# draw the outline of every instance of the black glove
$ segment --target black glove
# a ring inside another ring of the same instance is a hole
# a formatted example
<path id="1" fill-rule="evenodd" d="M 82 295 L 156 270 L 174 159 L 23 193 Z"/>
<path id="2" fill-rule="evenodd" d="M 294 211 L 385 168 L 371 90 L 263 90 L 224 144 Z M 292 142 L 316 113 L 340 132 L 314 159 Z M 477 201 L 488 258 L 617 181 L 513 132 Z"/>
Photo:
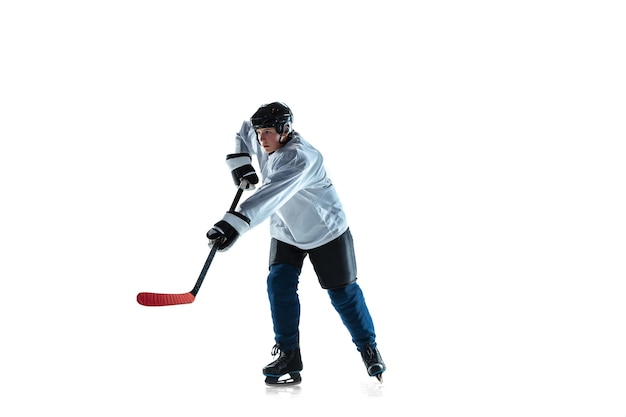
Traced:
<path id="1" fill-rule="evenodd" d="M 233 211 L 228 211 L 225 215 L 223 219 L 216 223 L 207 233 L 207 237 L 209 240 L 209 245 L 211 247 L 217 243 L 219 252 L 227 250 L 232 246 L 239 236 L 249 229 L 250 219 L 240 213 Z"/>
<path id="2" fill-rule="evenodd" d="M 250 155 L 246 153 L 236 153 L 227 155 L 226 162 L 231 171 L 235 185 L 240 186 L 241 181 L 244 179 L 248 181 L 248 184 L 245 189 L 253 189 L 255 184 L 259 183 L 259 179 L 254 168 L 251 164 L 252 159 Z"/>

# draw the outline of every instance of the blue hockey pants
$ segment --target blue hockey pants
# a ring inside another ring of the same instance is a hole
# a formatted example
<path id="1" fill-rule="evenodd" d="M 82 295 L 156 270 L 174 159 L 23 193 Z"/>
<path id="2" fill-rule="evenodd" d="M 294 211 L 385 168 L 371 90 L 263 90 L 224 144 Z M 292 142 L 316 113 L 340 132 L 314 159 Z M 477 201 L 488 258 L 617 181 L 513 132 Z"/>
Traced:
<path id="1" fill-rule="evenodd" d="M 267 287 L 274 329 L 276 343 L 280 344 L 281 350 L 290 350 L 299 346 L 300 303 L 297 291 L 301 269 L 288 263 L 271 264 L 267 282 Z M 339 315 L 343 323 L 348 330 L 354 343 L 359 351 L 368 344 L 372 347 L 376 347 L 374 326 L 361 289 L 355 281 L 343 287 L 327 290 L 332 304 Z"/>

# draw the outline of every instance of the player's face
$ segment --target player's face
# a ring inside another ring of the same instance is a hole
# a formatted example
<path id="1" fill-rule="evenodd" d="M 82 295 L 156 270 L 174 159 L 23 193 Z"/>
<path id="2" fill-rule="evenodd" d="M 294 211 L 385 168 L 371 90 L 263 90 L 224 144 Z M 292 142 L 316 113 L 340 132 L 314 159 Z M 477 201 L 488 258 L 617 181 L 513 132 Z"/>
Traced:
<path id="1" fill-rule="evenodd" d="M 280 140 L 280 136 L 277 132 L 275 128 L 266 128 L 256 129 L 257 137 L 259 141 L 265 152 L 269 154 L 279 149 L 282 145 L 279 140 Z"/>

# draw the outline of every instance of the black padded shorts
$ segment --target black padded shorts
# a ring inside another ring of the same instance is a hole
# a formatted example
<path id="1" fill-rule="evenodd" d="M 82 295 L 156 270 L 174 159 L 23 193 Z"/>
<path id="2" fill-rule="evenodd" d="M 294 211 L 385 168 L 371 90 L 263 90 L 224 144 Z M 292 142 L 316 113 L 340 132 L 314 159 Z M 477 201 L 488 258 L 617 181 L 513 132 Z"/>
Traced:
<path id="1" fill-rule="evenodd" d="M 270 249 L 269 264 L 271 266 L 275 264 L 286 263 L 301 269 L 305 258 L 308 254 L 312 265 L 316 273 L 319 282 L 322 288 L 327 289 L 336 289 L 344 287 L 356 280 L 357 271 L 355 254 L 352 236 L 348 228 L 342 235 L 328 243 L 317 248 L 308 250 L 304 250 L 292 245 L 277 240 L 272 238 Z"/>

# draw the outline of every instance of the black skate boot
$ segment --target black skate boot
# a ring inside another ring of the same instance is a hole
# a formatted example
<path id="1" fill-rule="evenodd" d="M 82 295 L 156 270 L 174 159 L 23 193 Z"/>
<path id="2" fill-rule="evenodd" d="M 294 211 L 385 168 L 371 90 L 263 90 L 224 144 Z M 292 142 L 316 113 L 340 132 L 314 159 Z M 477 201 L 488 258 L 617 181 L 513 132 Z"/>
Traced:
<path id="1" fill-rule="evenodd" d="M 386 369 L 386 367 L 379 352 L 377 348 L 366 345 L 361 351 L 361 355 L 364 363 L 370 376 L 375 376 L 382 384 L 382 374 Z"/>
<path id="2" fill-rule="evenodd" d="M 263 368 L 263 373 L 266 377 L 265 383 L 268 385 L 275 385 L 298 384 L 301 382 L 301 378 L 300 373 L 303 368 L 299 347 L 292 350 L 282 351 L 279 344 L 276 344 L 272 350 L 272 355 L 274 356 L 280 352 L 280 354 L 278 358 Z M 283 377 L 288 374 L 288 377 L 282 378 Z"/>

